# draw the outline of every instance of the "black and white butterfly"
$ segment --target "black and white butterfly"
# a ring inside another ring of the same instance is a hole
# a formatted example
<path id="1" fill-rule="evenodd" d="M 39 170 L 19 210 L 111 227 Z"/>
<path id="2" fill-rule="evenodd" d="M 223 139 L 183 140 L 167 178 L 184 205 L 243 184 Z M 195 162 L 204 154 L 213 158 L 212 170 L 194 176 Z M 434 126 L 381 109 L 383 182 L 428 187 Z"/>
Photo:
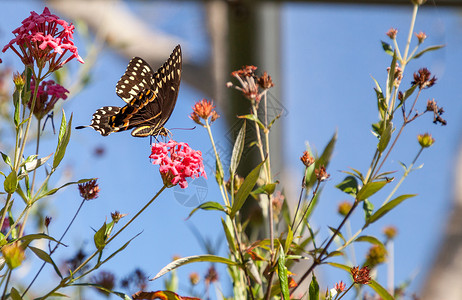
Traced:
<path id="1" fill-rule="evenodd" d="M 151 67 L 142 59 L 138 57 L 134 57 L 129 63 L 125 72 L 116 85 L 116 94 L 127 103 L 124 107 L 110 106 L 106 106 L 99 109 L 95 112 L 89 126 L 78 126 L 76 129 L 91 127 L 100 133 L 101 135 L 106 136 L 113 132 L 123 131 L 133 129 L 131 133 L 133 137 L 142 137 L 162 135 L 167 135 L 168 130 L 163 127 L 172 113 L 175 106 L 178 95 L 181 77 L 182 65 L 181 45 L 177 45 L 170 56 L 164 64 L 154 73 Z"/>

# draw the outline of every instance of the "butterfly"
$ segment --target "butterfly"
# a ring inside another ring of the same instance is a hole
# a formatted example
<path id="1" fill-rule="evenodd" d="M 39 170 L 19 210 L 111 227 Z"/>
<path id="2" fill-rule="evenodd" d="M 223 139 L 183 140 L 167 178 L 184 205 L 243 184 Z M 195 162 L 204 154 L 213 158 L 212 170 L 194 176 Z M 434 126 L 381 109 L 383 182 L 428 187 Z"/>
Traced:
<path id="1" fill-rule="evenodd" d="M 90 125 L 86 126 L 79 126 L 75 129 L 81 129 L 87 127 L 91 127 L 100 133 L 101 135 L 106 136 L 113 132 L 117 132 L 132 129 L 131 135 L 135 137 L 142 137 L 162 135 L 165 136 L 169 133 L 163 126 L 168 120 L 173 111 L 177 100 L 181 78 L 182 62 L 181 46 L 177 45 L 170 56 L 164 64 L 154 73 L 149 64 L 139 57 L 134 57 L 129 63 L 125 72 L 116 85 L 116 93 L 121 99 L 127 103 L 124 107 L 110 106 L 106 106 L 99 109 L 94 113 Z"/>

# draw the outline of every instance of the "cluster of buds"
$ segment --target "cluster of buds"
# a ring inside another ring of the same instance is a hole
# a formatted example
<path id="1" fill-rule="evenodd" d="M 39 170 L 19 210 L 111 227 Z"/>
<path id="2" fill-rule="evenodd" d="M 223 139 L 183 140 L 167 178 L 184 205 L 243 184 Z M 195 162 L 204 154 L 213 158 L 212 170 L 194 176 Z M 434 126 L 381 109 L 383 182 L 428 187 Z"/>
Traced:
<path id="1" fill-rule="evenodd" d="M 249 66 L 243 66 L 240 70 L 234 71 L 230 74 L 234 77 L 240 82 L 240 86 L 233 85 L 232 81 L 227 83 L 227 87 L 233 87 L 237 90 L 241 91 L 246 98 L 257 105 L 260 101 L 264 93 L 270 88 L 274 86 L 271 77 L 266 72 L 260 77 L 255 74 L 257 67 L 251 65 Z"/>
<path id="2" fill-rule="evenodd" d="M 62 86 L 56 83 L 52 80 L 47 81 L 42 81 L 38 88 L 37 96 L 35 104 L 33 110 L 35 117 L 40 120 L 52 110 L 59 99 L 67 99 L 66 93 L 70 92 Z M 34 91 L 35 87 L 35 81 L 32 77 L 31 86 L 31 91 Z M 31 108 L 32 102 L 32 97 L 28 103 L 28 107 Z"/>
<path id="3" fill-rule="evenodd" d="M 419 143 L 422 148 L 427 148 L 433 145 L 435 141 L 431 134 L 427 133 L 423 134 L 419 134 L 417 137 Z"/>
<path id="4" fill-rule="evenodd" d="M 201 101 L 194 103 L 196 104 L 192 107 L 193 111 L 190 115 L 189 117 L 196 123 L 200 125 L 205 127 L 206 125 L 202 123 L 201 119 L 205 121 L 207 125 L 208 124 L 208 120 L 210 117 L 210 124 L 214 122 L 215 120 L 219 118 L 219 117 L 218 113 L 214 110 L 215 106 L 213 106 L 213 101 L 207 101 L 206 99 L 202 99 Z"/>
<path id="5" fill-rule="evenodd" d="M 386 258 L 388 254 L 386 250 L 383 246 L 379 245 L 373 245 L 369 250 L 366 256 L 366 264 L 371 268 L 373 268 L 378 265 L 384 262 L 385 262 Z"/>
<path id="6" fill-rule="evenodd" d="M 396 39 L 396 36 L 398 32 L 398 30 L 394 28 L 390 28 L 387 32 L 386 34 L 389 38 L 393 40 Z"/>

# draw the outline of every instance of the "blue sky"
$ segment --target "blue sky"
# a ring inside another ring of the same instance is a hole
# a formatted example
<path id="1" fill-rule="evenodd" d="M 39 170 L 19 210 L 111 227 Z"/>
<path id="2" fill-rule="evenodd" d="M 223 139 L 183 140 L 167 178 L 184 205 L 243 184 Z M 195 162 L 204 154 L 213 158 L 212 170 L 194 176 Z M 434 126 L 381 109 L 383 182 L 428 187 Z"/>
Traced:
<path id="1" fill-rule="evenodd" d="M 337 203 L 348 198 L 333 187 L 345 177 L 340 171 L 353 167 L 365 172 L 377 141 L 370 132 L 370 126 L 377 118 L 372 76 L 384 85 L 390 57 L 381 50 L 380 40 L 387 40 L 385 33 L 391 26 L 399 29 L 398 40 L 401 46 L 407 34 L 411 13 L 411 7 L 353 6 L 310 4 L 290 4 L 281 6 L 282 70 L 281 77 L 282 101 L 288 112 L 281 120 L 284 133 L 284 159 L 289 177 L 281 181 L 282 186 L 297 186 L 303 172 L 299 159 L 307 141 L 320 151 L 337 129 L 338 141 L 329 170 L 332 178 L 326 183 L 320 205 L 313 217 L 313 222 L 321 228 L 321 234 L 328 235 L 327 225 L 335 226 L 341 221 L 336 212 Z M 459 98 L 457 77 L 461 62 L 461 25 L 458 10 L 427 6 L 419 11 L 415 31 L 423 31 L 428 35 L 425 45 L 446 44 L 445 49 L 425 55 L 408 66 L 403 86 L 407 86 L 412 79 L 411 72 L 423 67 L 429 68 L 438 79 L 437 84 L 423 94 L 419 108 L 423 111 L 426 99 L 434 97 L 445 110 L 446 128 L 433 124 L 431 115 L 426 115 L 408 127 L 402 137 L 401 143 L 383 168 L 403 173 L 398 161 L 410 164 L 418 150 L 416 134 L 430 132 L 436 139 L 435 145 L 423 153 L 417 164 L 425 163 L 424 168 L 412 173 L 402 186 L 400 194 L 419 193 L 418 197 L 409 200 L 365 233 L 380 235 L 383 227 L 391 223 L 398 227 L 399 234 L 395 242 L 396 282 L 401 282 L 416 274 L 410 289 L 418 291 L 431 265 L 451 205 L 454 176 L 453 166 L 459 143 L 461 102 Z M 157 167 L 150 164 L 148 139 L 133 139 L 128 132 L 102 137 L 92 129 L 73 132 L 63 167 L 73 179 L 98 177 L 101 190 L 99 198 L 86 204 L 66 240 L 72 250 L 84 243 L 91 250 L 93 228 L 99 228 L 114 210 L 132 215 L 162 187 Z M 190 221 L 184 221 L 191 209 L 177 201 L 173 190 L 167 190 L 108 250 L 114 250 L 137 233 L 142 232 L 124 253 L 114 258 L 106 269 L 125 275 L 139 265 L 152 277 L 175 255 L 186 256 L 204 253 L 189 227 L 193 224 L 206 238 L 216 241 L 221 239 L 220 214 L 199 212 Z M 150 25 L 178 35 L 189 43 L 182 51 L 200 62 L 211 53 L 203 18 L 205 11 L 193 4 L 183 6 L 163 4 L 159 7 L 149 2 L 129 3 Z M 125 70 L 127 61 L 109 48 L 104 48 L 95 64 L 91 84 L 63 106 L 67 114 L 74 113 L 74 125 L 87 125 L 95 110 L 101 106 L 124 104 L 114 93 L 116 83 Z M 1 3 L 4 17 L 0 19 L 0 41 L 3 46 L 12 38 L 11 32 L 32 10 L 42 12 L 42 2 L 10 2 Z M 76 188 L 70 187 L 51 200 L 55 207 L 47 213 L 53 215 L 52 235 L 61 235 L 61 229 L 72 216 L 80 201 Z M 187 116 L 194 102 L 205 96 L 182 82 L 177 106 L 166 127 L 185 128 L 194 126 Z M 204 129 L 197 128 L 192 132 L 180 129 L 174 132 L 176 140 L 188 142 L 192 148 L 206 152 L 210 149 Z M 340 280 L 348 281 L 346 274 L 323 269 L 319 276 L 324 288 Z M 208 171 L 206 201 L 221 201 L 212 174 Z M 48 134 L 39 154 L 44 157 L 54 151 L 56 137 Z M 197 270 L 203 275 L 208 265 L 201 264 L 185 267 L 178 272 L 185 280 L 190 271 Z M 8 52 L 1 56 L 4 63 L 20 68 L 19 60 Z M 217 138 L 225 132 L 224 122 L 218 120 L 212 128 Z M 353 231 L 362 225 L 363 215 L 359 210 L 352 220 Z M 96 158 L 93 151 L 97 146 L 106 149 L 104 157 Z M 378 206 L 387 195 L 383 192 L 370 200 Z M 63 247 L 57 254 L 57 260 L 72 254 Z M 163 279 L 151 284 L 150 289 L 154 290 L 163 288 Z M 77 38 L 77 45 L 84 54 L 84 40 Z M 368 248 L 361 245 L 356 248 L 358 256 Z M 77 62 L 71 62 L 72 70 L 78 68 Z M 271 74 L 276 71 L 259 67 Z M 225 293 L 229 286 L 223 279 Z M 378 280 L 384 283 L 384 276 Z"/>

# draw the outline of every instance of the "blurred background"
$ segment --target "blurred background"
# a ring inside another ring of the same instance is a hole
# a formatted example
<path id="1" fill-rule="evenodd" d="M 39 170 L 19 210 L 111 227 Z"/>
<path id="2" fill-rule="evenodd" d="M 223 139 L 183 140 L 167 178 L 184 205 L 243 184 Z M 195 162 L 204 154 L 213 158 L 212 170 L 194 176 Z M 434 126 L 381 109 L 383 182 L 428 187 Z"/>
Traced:
<path id="1" fill-rule="evenodd" d="M 336 208 L 347 196 L 333 187 L 344 179 L 342 171 L 350 167 L 366 172 L 376 146 L 376 139 L 370 132 L 370 124 L 377 121 L 376 99 L 372 75 L 384 87 L 391 58 L 382 49 L 381 40 L 389 42 L 386 32 L 392 27 L 398 29 L 398 43 L 403 50 L 411 19 L 412 5 L 406 1 L 320 1 L 115 1 L 1 1 L 0 44 L 5 46 L 13 37 L 12 31 L 33 11 L 41 13 L 46 5 L 59 17 L 75 24 L 75 42 L 86 65 L 71 61 L 64 73 L 64 84 L 71 92 L 71 98 L 62 104 L 67 116 L 73 113 L 73 125 L 87 125 L 96 109 L 104 106 L 125 104 L 115 95 L 115 86 L 132 56 L 141 56 L 156 70 L 170 54 L 176 44 L 181 44 L 184 61 L 181 87 L 176 107 L 166 127 L 172 131 L 175 139 L 203 152 L 208 180 L 189 184 L 189 189 L 169 188 L 109 249 L 114 251 L 135 235 L 141 233 L 125 250 L 101 269 L 115 274 L 117 284 L 138 268 L 151 278 L 175 256 L 187 256 L 206 253 L 211 247 L 217 254 L 225 254 L 226 242 L 222 233 L 219 212 L 197 212 L 191 219 L 185 220 L 192 208 L 205 201 L 221 201 L 213 173 L 215 166 L 208 137 L 202 128 L 191 129 L 195 125 L 188 117 L 194 102 L 206 98 L 214 101 L 221 116 L 212 126 L 221 157 L 229 157 L 236 128 L 236 115 L 245 112 L 245 101 L 233 90 L 227 90 L 225 84 L 232 79 L 229 73 L 245 65 L 256 65 L 258 75 L 267 70 L 276 86 L 271 91 L 270 102 L 275 114 L 283 112 L 272 133 L 274 172 L 290 204 L 296 203 L 304 168 L 299 159 L 308 144 L 321 152 L 334 133 L 338 132 L 338 139 L 328 171 L 330 176 L 312 220 L 324 237 L 331 234 L 327 226 L 337 226 L 341 220 Z M 460 255 L 462 235 L 462 201 L 457 189 L 460 178 L 457 173 L 462 107 L 459 73 L 462 66 L 462 1 L 430 1 L 419 10 L 414 32 L 423 31 L 428 37 L 423 46 L 445 44 L 444 49 L 426 54 L 407 66 L 402 87 L 409 87 L 413 73 L 425 66 L 438 78 L 437 84 L 423 95 L 417 109 L 424 112 L 427 98 L 434 98 L 444 109 L 448 126 L 434 125 L 432 115 L 427 114 L 406 128 L 397 147 L 383 169 L 396 172 L 398 178 L 404 173 L 399 161 L 409 165 L 418 151 L 417 134 L 430 132 L 436 140 L 435 145 L 422 153 L 417 165 L 424 163 L 423 168 L 411 173 L 400 189 L 399 194 L 419 194 L 366 230 L 365 234 L 383 237 L 382 229 L 392 224 L 399 231 L 394 243 L 394 285 L 408 284 L 406 300 L 414 293 L 425 299 L 462 299 Z M 73 131 L 60 176 L 51 184 L 59 185 L 68 180 L 97 177 L 101 190 L 99 198 L 86 204 L 64 241 L 69 247 L 61 247 L 54 256 L 57 263 L 76 257 L 76 248 L 88 254 L 93 248 L 93 234 L 115 210 L 132 217 L 163 185 L 157 169 L 149 160 L 149 139 L 132 138 L 128 132 L 103 137 L 91 129 Z M 59 237 L 80 203 L 77 186 L 70 186 L 44 204 L 42 215 L 51 216 L 50 234 Z M 217 294 L 231 295 L 232 290 L 225 268 L 218 266 L 219 280 L 207 294 L 200 286 L 194 292 L 201 297 L 215 299 Z M 210 266 L 202 262 L 178 269 L 180 295 L 189 295 L 188 275 L 197 271 L 202 280 Z M 350 282 L 349 275 L 326 266 L 316 270 L 322 291 L 339 281 Z M 57 137 L 47 123 L 39 156 L 47 156 L 54 151 Z M 21 63 L 11 50 L 1 55 L 3 62 L 1 68 L 22 71 Z M 26 283 L 39 265 L 28 264 L 15 274 L 17 280 Z M 53 287 L 47 277 L 56 275 L 47 265 L 46 274 L 35 286 L 36 291 Z M 363 225 L 363 214 L 358 210 L 350 222 L 353 233 Z M 387 267 L 380 266 L 377 280 L 387 288 Z M 360 262 L 369 245 L 355 245 L 355 255 Z M 164 289 L 162 278 L 148 284 L 146 291 Z M 83 299 L 105 299 L 100 293 L 86 290 Z M 2 149 L 12 137 L 4 128 L 1 143 Z M 386 193 L 380 193 L 370 200 L 377 205 L 383 202 Z M 55 126 L 59 126 L 61 112 L 55 108 Z M 75 85 L 76 79 L 83 80 L 84 85 Z"/>

